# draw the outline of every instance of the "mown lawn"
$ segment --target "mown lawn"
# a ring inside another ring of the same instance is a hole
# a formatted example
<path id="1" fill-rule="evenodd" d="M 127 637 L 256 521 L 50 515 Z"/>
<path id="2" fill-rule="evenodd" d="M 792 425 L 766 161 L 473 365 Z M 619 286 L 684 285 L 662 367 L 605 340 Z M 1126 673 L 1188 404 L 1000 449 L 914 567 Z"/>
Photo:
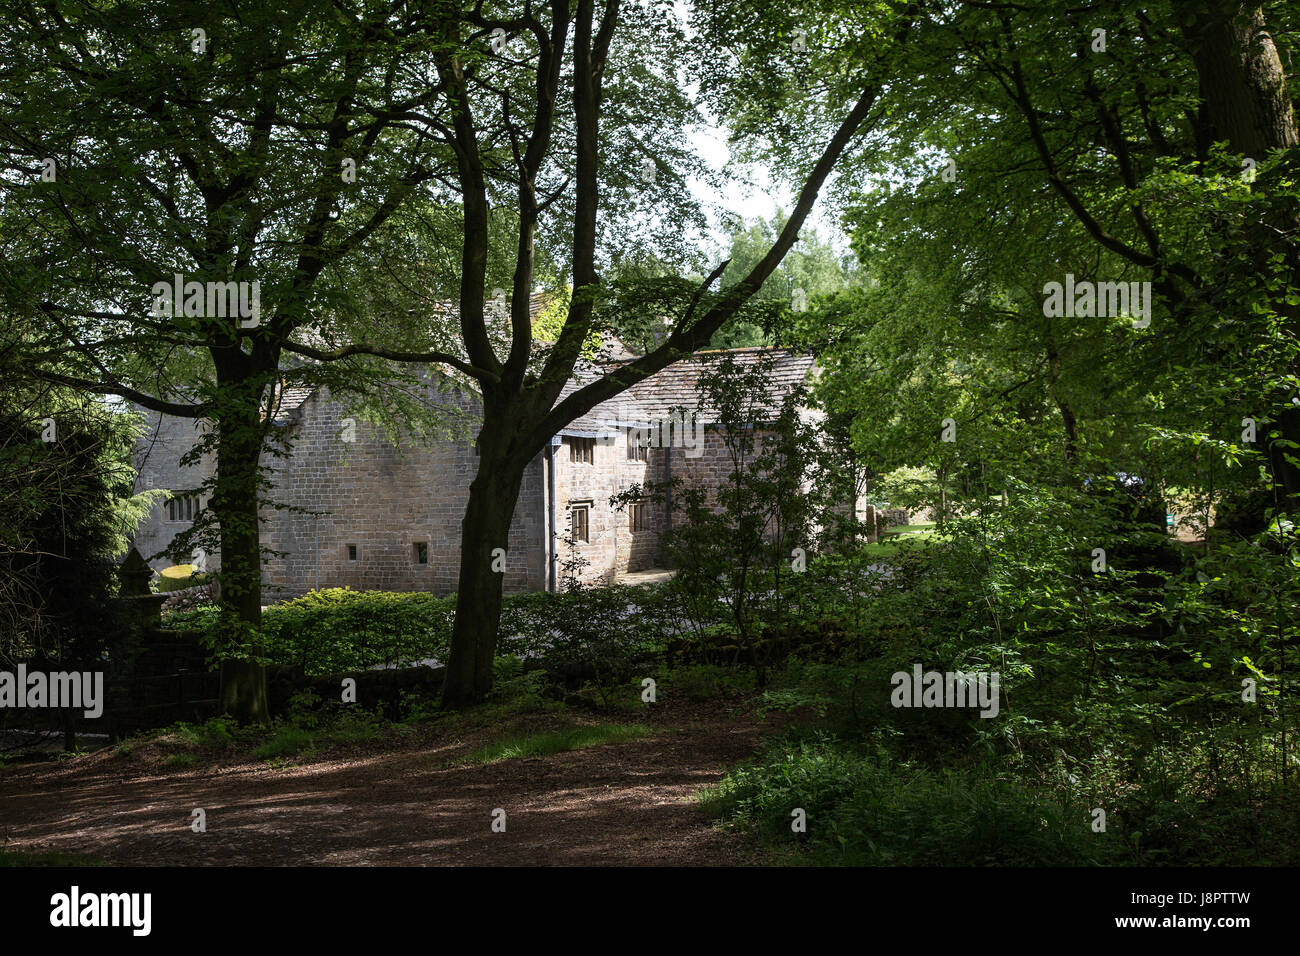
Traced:
<path id="1" fill-rule="evenodd" d="M 932 542 L 935 529 L 933 521 L 892 527 L 882 533 L 878 542 L 862 546 L 862 552 L 870 556 L 885 557 L 897 554 L 902 547 L 926 547 Z"/>

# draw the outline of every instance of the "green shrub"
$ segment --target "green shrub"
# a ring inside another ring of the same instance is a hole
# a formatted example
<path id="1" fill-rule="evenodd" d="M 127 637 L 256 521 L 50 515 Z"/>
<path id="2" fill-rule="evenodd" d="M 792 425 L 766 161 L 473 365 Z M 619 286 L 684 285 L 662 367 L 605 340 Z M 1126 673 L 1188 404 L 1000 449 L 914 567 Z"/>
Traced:
<path id="1" fill-rule="evenodd" d="M 439 598 L 424 592 L 388 592 L 327 589 L 269 608 L 264 615 L 263 633 L 267 657 L 277 663 L 299 665 L 311 677 L 381 665 L 387 666 L 427 659 L 445 660 L 449 648 L 454 598 Z"/>
<path id="2" fill-rule="evenodd" d="M 1126 851 L 1116 832 L 1093 833 L 1087 804 L 1066 791 L 1031 790 L 979 763 L 941 771 L 895 761 L 884 747 L 858 749 L 831 735 L 817 734 L 805 739 L 783 741 L 757 763 L 732 771 L 703 801 L 715 815 L 754 827 L 770 841 L 807 853 L 812 863 L 854 865 L 1015 865 L 1076 866 L 1118 861 Z M 791 829 L 796 809 L 806 813 L 806 833 L 796 833 Z"/>
<path id="3" fill-rule="evenodd" d="M 555 659 L 578 657 L 588 660 L 598 657 L 609 667 L 617 667 L 620 661 L 659 649 L 671 622 L 665 620 L 662 596 L 666 585 L 637 585 L 572 587 L 560 592 L 539 592 L 507 596 L 504 601 L 501 622 L 499 652 L 522 658 L 542 656 Z"/>
<path id="4" fill-rule="evenodd" d="M 222 716 L 212 718 L 195 728 L 200 746 L 213 749 L 227 749 L 233 746 L 236 739 L 234 735 L 236 724 L 231 718 Z"/>
<path id="5" fill-rule="evenodd" d="M 400 733 L 409 729 L 389 722 L 379 713 L 366 710 L 356 706 L 349 706 L 342 710 L 330 725 L 324 735 L 329 743 L 346 745 L 366 742 L 382 738 L 392 729 Z"/>
<path id="6" fill-rule="evenodd" d="M 666 701 L 681 698 L 693 701 L 700 701 L 740 696 L 752 688 L 752 678 L 744 671 L 736 668 L 705 664 L 692 664 L 673 668 L 665 671 L 657 679 L 656 693 L 658 699 Z"/>
<path id="7" fill-rule="evenodd" d="M 163 627 L 171 630 L 200 633 L 212 631 L 216 626 L 218 619 L 218 609 L 216 605 L 210 604 L 201 604 L 189 608 L 171 611 L 165 613 L 162 621 Z"/>
<path id="8" fill-rule="evenodd" d="M 268 608 L 263 615 L 264 654 L 270 663 L 301 666 L 309 677 L 426 660 L 447 661 L 455 607 L 455 596 L 437 597 L 424 592 L 357 591 L 341 588 L 315 592 Z M 507 596 L 503 607 L 499 653 L 516 658 L 550 655 L 566 659 L 594 660 L 613 670 L 629 660 L 653 652 L 659 646 L 664 599 L 652 593 L 655 586 L 637 587 L 619 586 L 568 593 L 535 593 Z M 217 621 L 217 607 L 206 605 L 167 614 L 163 626 L 182 631 L 211 632 Z"/>
<path id="9" fill-rule="evenodd" d="M 264 654 L 271 663 L 301 666 L 308 676 L 322 676 L 380 665 L 386 666 L 429 659 L 445 660 L 449 646 L 454 598 L 441 598 L 422 592 L 389 592 L 328 589 L 268 608 L 263 615 Z M 206 605 L 166 615 L 163 625 L 174 630 L 209 632 L 217 625 L 217 607 Z"/>
<path id="10" fill-rule="evenodd" d="M 274 735 L 254 749 L 253 754 L 260 759 L 266 759 L 310 754 L 314 749 L 314 733 L 310 730 L 287 722 L 276 725 Z"/>

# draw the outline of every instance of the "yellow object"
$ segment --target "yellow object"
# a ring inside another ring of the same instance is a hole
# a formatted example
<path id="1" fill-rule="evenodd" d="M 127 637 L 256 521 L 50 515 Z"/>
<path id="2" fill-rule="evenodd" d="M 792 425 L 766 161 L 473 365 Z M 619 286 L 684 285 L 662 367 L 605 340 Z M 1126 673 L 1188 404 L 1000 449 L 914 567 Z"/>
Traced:
<path id="1" fill-rule="evenodd" d="M 199 582 L 195 580 L 195 569 L 192 563 L 167 567 L 160 572 L 159 591 L 164 592 L 177 590 L 191 586 Z"/>

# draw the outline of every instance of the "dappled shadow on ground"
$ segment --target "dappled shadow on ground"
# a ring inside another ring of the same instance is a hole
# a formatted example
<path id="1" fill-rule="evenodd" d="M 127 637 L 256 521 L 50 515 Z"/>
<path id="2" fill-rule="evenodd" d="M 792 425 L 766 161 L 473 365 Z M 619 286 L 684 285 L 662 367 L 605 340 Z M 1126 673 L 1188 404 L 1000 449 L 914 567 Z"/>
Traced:
<path id="1" fill-rule="evenodd" d="M 511 759 L 483 766 L 447 766 L 448 758 L 492 737 L 490 730 L 395 753 L 371 753 L 277 769 L 256 763 L 126 777 L 122 760 L 102 759 L 77 772 L 74 761 L 55 767 L 27 767 L 7 772 L 0 784 L 0 841 L 6 850 L 79 852 L 118 865 L 737 865 L 758 862 L 744 839 L 714 829 L 699 810 L 693 794 L 719 779 L 726 768 L 754 753 L 762 727 L 754 719 L 732 717 L 720 706 L 715 713 L 655 721 L 655 736 L 544 757 Z M 207 833 L 191 832 L 191 812 L 197 807 L 206 811 Z M 492 832 L 493 814 L 505 810 L 505 832 Z"/>

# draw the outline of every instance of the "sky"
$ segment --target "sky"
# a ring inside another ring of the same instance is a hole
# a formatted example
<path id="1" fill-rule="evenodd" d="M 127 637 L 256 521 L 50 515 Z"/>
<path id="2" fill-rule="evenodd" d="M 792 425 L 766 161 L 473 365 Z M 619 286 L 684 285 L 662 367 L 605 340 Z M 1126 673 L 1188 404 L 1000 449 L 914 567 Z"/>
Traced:
<path id="1" fill-rule="evenodd" d="M 748 220 L 759 218 L 769 219 L 780 207 L 788 210 L 793 205 L 793 197 L 783 186 L 773 186 L 769 171 L 764 168 L 753 168 L 746 171 L 756 179 L 755 188 L 748 188 L 741 182 L 728 182 L 723 190 L 722 201 L 727 208 Z M 726 142 L 726 130 L 716 127 L 696 131 L 692 138 L 693 147 L 713 169 L 720 169 L 726 165 L 730 155 Z M 693 177 L 689 182 L 694 195 L 701 200 L 716 200 L 713 189 Z"/>
<path id="2" fill-rule="evenodd" d="M 789 212 L 794 204 L 795 194 L 783 184 L 774 182 L 769 168 L 752 165 L 744 170 L 745 178 L 753 181 L 753 187 L 734 180 L 726 182 L 720 198 L 712 186 L 692 177 L 687 180 L 693 195 L 703 204 L 719 203 L 729 211 L 741 216 L 748 222 L 760 217 L 768 221 L 780 209 Z M 715 126 L 697 131 L 691 138 L 696 151 L 713 169 L 721 169 L 730 158 L 725 129 Z M 811 227 L 824 240 L 829 241 L 837 253 L 843 255 L 849 251 L 849 243 L 837 220 L 827 214 L 828 205 L 819 197 L 804 227 Z M 710 238 L 722 248 L 727 248 L 730 235 L 716 228 Z M 828 182 L 822 191 L 824 195 L 833 184 Z"/>
<path id="3" fill-rule="evenodd" d="M 744 178 L 754 181 L 752 187 L 737 181 L 729 181 L 722 191 L 720 202 L 727 210 L 740 216 L 748 222 L 760 217 L 769 221 L 779 208 L 788 212 L 794 206 L 795 194 L 782 184 L 774 184 L 770 169 L 759 166 L 750 166 L 744 170 Z M 691 141 L 697 153 L 715 170 L 723 169 L 730 157 L 726 129 L 706 112 L 705 116 L 712 125 L 692 132 Z M 848 248 L 847 238 L 842 235 L 838 222 L 825 215 L 826 205 L 820 198 L 806 221 L 824 239 L 829 240 L 837 252 L 844 253 Z M 714 187 L 692 177 L 687 180 L 692 193 L 705 207 L 720 200 Z M 675 0 L 674 11 L 683 28 L 689 30 L 688 9 L 684 0 Z M 729 236 L 716 229 L 712 239 L 725 248 Z M 696 100 L 696 89 L 686 90 Z"/>

